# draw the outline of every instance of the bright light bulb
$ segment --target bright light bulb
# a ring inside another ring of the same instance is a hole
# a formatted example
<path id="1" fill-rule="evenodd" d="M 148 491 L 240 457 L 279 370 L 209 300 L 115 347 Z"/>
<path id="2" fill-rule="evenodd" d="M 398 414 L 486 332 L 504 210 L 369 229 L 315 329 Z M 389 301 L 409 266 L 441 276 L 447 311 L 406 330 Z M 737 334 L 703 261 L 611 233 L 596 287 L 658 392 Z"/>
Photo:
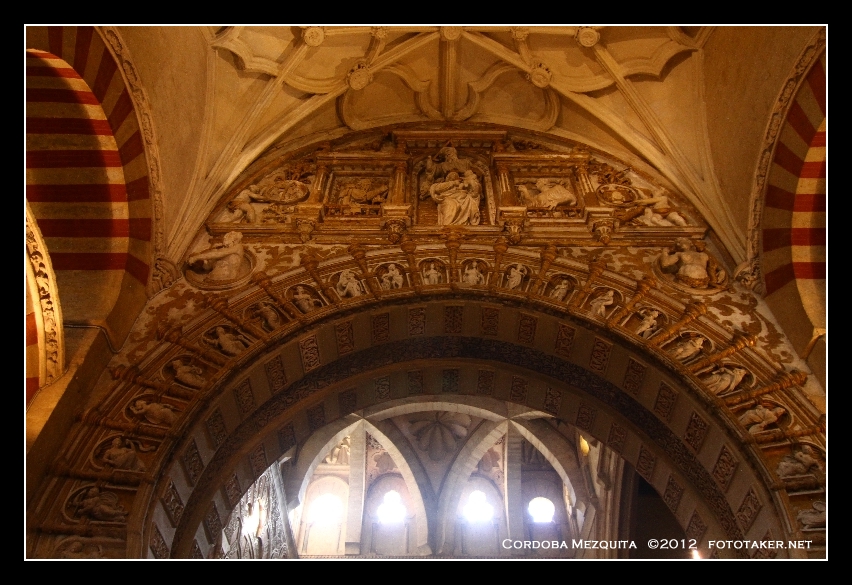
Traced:
<path id="1" fill-rule="evenodd" d="M 407 511 L 405 507 L 401 502 L 401 497 L 398 492 L 391 490 L 385 494 L 382 504 L 378 507 L 377 512 L 380 523 L 385 524 L 394 524 L 403 522 L 407 515 Z"/>
<path id="2" fill-rule="evenodd" d="M 331 494 L 323 494 L 314 500 L 310 512 L 310 522 L 317 524 L 333 524 L 339 522 L 343 513 L 343 505 L 341 501 L 338 497 Z"/>
<path id="3" fill-rule="evenodd" d="M 692 559 L 700 560 L 701 558 L 700 554 L 698 550 L 699 549 L 691 549 L 691 555 Z"/>
<path id="4" fill-rule="evenodd" d="M 471 523 L 484 522 L 490 521 L 493 516 L 493 506 L 487 503 L 486 495 L 481 491 L 477 490 L 471 493 L 468 499 L 468 503 L 463 510 L 463 514 L 466 520 Z"/>
<path id="5" fill-rule="evenodd" d="M 549 499 L 542 497 L 536 497 L 529 502 L 528 510 L 535 523 L 552 523 L 555 512 L 555 506 Z"/>
<path id="6" fill-rule="evenodd" d="M 590 451 L 590 446 L 588 442 L 586 441 L 584 437 L 580 436 L 579 438 L 580 444 L 580 449 L 583 456 L 588 456 Z"/>

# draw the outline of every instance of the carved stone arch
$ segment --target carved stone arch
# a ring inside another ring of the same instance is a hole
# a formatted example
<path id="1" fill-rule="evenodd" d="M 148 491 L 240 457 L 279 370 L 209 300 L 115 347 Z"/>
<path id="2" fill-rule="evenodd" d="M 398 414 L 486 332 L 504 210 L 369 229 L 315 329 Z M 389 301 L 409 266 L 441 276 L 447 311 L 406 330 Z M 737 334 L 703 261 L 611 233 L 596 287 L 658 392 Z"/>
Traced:
<path id="1" fill-rule="evenodd" d="M 313 473 L 328 451 L 334 444 L 338 443 L 355 429 L 358 425 L 363 424 L 361 419 L 355 415 L 351 415 L 328 424 L 314 432 L 299 450 L 296 465 L 287 486 L 287 494 L 291 504 L 298 505 L 304 501 L 304 496 Z"/>
<path id="2" fill-rule="evenodd" d="M 55 127 L 31 120 L 29 132 L 39 134 L 55 148 L 62 148 L 62 134 L 108 134 L 114 141 L 115 148 L 102 147 L 99 157 L 113 168 L 122 170 L 120 180 L 107 178 L 108 172 L 87 191 L 85 202 L 112 201 L 126 206 L 126 211 L 113 215 L 111 229 L 96 229 L 93 233 L 111 244 L 102 248 L 121 255 L 121 266 L 102 258 L 91 258 L 86 262 L 70 254 L 83 255 L 91 251 L 82 247 L 65 250 L 66 258 L 57 270 L 113 271 L 122 269 L 126 275 L 123 288 L 131 289 L 130 278 L 142 284 L 149 296 L 172 284 L 176 278 L 166 267 L 163 226 L 161 165 L 148 97 L 126 43 L 116 27 L 54 26 L 48 27 L 30 27 L 27 33 L 28 58 L 34 61 L 41 58 L 48 67 L 66 70 L 62 76 L 72 80 L 66 89 L 82 89 L 73 84 L 84 84 L 92 99 L 103 111 L 103 116 L 90 123 L 93 128 L 85 130 L 69 125 L 67 120 L 59 119 L 67 125 L 63 132 L 57 132 Z M 28 190 L 28 200 L 68 203 L 73 200 L 75 184 L 41 185 L 54 182 L 36 179 Z M 145 300 L 123 290 L 113 306 L 120 306 L 126 315 L 130 307 L 140 311 Z M 110 315 L 107 327 L 117 341 L 122 341 L 130 326 L 116 315 Z M 61 228 L 75 236 L 73 222 L 64 227 L 59 225 L 52 226 L 52 236 L 69 238 L 69 233 L 56 233 Z M 100 218 L 97 214 L 82 217 L 70 215 L 75 220 Z M 29 74 L 31 81 L 38 82 L 38 73 Z M 95 167 L 91 162 L 78 166 Z M 122 237 L 130 243 L 119 242 Z"/>
<path id="3" fill-rule="evenodd" d="M 476 429 L 465 444 L 453 463 L 448 473 L 439 498 L 436 530 L 433 537 L 434 549 L 438 554 L 452 551 L 454 546 L 454 532 L 453 528 L 456 521 L 456 514 L 463 488 L 482 457 L 489 448 L 508 431 L 508 421 L 488 421 Z"/>
<path id="4" fill-rule="evenodd" d="M 527 441 L 531 443 L 545 458 L 559 475 L 564 483 L 571 491 L 572 501 L 589 503 L 590 499 L 576 454 L 574 446 L 551 426 L 540 420 L 531 420 L 515 419 L 510 422 Z"/>
<path id="5" fill-rule="evenodd" d="M 795 523 L 783 502 L 783 494 L 772 490 L 771 463 L 759 446 L 766 437 L 748 438 L 729 405 L 747 402 L 759 393 L 775 392 L 778 399 L 781 388 L 795 398 L 798 391 L 766 359 L 746 348 L 736 355 L 754 369 L 759 386 L 717 403 L 692 371 L 668 358 L 660 343 L 640 343 L 618 324 L 623 314 L 610 315 L 603 325 L 573 305 L 557 305 L 546 297 L 473 287 L 455 290 L 442 283 L 425 295 L 410 289 L 391 300 L 367 297 L 354 302 L 333 303 L 254 342 L 240 358 L 238 368 L 211 360 L 210 386 L 202 400 L 181 406 L 176 427 L 195 437 L 204 465 L 185 493 L 186 510 L 174 534 L 162 538 L 173 557 L 189 556 L 192 538 L 229 472 L 237 468 L 258 469 L 250 455 L 264 443 L 267 461 L 275 460 L 328 424 L 369 408 L 375 413 L 406 397 L 416 402 L 429 395 L 456 400 L 487 397 L 546 412 L 590 434 L 636 467 L 643 453 L 657 463 L 651 483 L 664 494 L 670 474 L 683 489 L 681 512 L 698 510 L 703 534 L 732 538 L 743 535 L 736 518 L 742 503 L 758 499 L 760 519 L 749 533 L 771 525 L 774 534 L 790 534 Z M 158 385 L 162 366 L 188 351 L 205 360 L 209 356 L 200 349 L 199 336 L 213 324 L 226 322 L 217 311 L 199 312 L 192 323 L 164 335 L 160 352 L 152 360 L 139 363 L 136 377 L 123 379 L 118 388 L 127 396 L 108 407 L 108 418 L 87 417 L 79 428 L 127 423 L 121 410 L 133 397 L 147 392 L 159 394 L 166 403 L 179 397 Z M 306 268 L 290 271 L 229 301 L 235 312 L 263 297 L 317 279 L 355 262 L 343 254 Z M 706 359 L 723 359 L 738 350 L 729 331 L 656 290 L 653 299 L 679 317 L 678 324 L 659 333 L 668 341 L 687 325 L 717 340 L 720 351 Z M 141 431 L 164 438 L 155 477 L 164 478 L 181 467 L 187 443 L 180 447 L 169 429 L 142 424 Z M 625 299 L 636 299 L 643 284 L 590 263 L 580 299 L 596 284 L 607 284 L 625 292 Z M 152 515 L 151 493 L 163 493 L 163 479 L 152 487 L 141 485 L 130 521 L 141 523 Z M 157 527 L 151 522 L 127 542 L 131 557 L 147 553 L 147 542 Z M 726 450 L 739 464 L 732 478 L 716 476 L 716 464 Z M 497 337 L 485 333 L 479 313 L 498 308 Z M 568 270 L 582 278 L 585 267 L 580 261 L 556 259 L 552 270 Z M 801 438 L 813 433 L 813 414 L 801 399 Z M 425 326 L 414 334 L 409 323 L 411 306 L 424 310 Z M 254 398 L 238 405 L 232 391 L 249 380 Z M 482 246 L 461 245 L 459 256 L 493 258 Z M 464 384 L 443 384 L 443 373 L 471 371 Z M 212 441 L 209 422 L 219 408 L 227 415 Z M 380 302 L 386 334 L 376 336 L 372 326 Z M 355 336 L 350 344 L 337 329 L 343 319 L 352 323 Z M 508 249 L 503 262 L 526 260 L 532 252 Z M 387 250 L 380 258 L 407 264 L 408 260 L 398 250 Z M 418 380 L 405 376 L 431 367 L 437 374 Z M 477 370 L 492 374 L 492 380 L 478 386 Z M 492 384 L 494 372 L 504 376 L 501 389 Z M 435 248 L 419 251 L 420 256 L 434 257 Z M 678 519 L 689 527 L 690 515 Z"/>
<path id="6" fill-rule="evenodd" d="M 681 480 L 679 484 L 689 488 L 690 481 L 704 491 L 692 499 L 705 500 L 710 497 L 710 502 L 698 507 L 704 525 L 716 526 L 712 533 L 731 537 L 742 534 L 736 523 L 733 508 L 737 505 L 725 501 L 725 496 L 715 485 L 709 471 L 692 454 L 689 447 L 676 435 L 654 413 L 633 404 L 634 412 L 627 411 L 597 416 L 597 422 L 602 423 L 591 428 L 588 433 L 603 442 L 612 441 L 612 425 L 636 429 L 628 433 L 628 447 L 623 454 L 634 467 L 642 453 L 651 454 L 656 462 L 674 458 L 673 463 L 660 464 L 659 469 L 671 469 Z M 579 400 L 574 400 L 571 409 L 584 408 L 600 409 L 602 413 L 609 409 L 626 408 L 634 401 L 614 385 L 581 368 L 546 357 L 533 350 L 490 340 L 471 338 L 461 345 L 451 338 L 444 338 L 443 342 L 452 353 L 467 353 L 472 357 L 488 354 L 492 356 L 490 367 L 495 367 L 494 360 L 502 361 L 512 368 L 529 367 L 533 364 L 540 370 L 539 374 L 529 371 L 530 376 L 550 375 L 572 386 Z M 327 401 L 344 386 L 353 374 L 352 365 L 360 363 L 369 377 L 377 375 L 375 365 L 388 363 L 383 353 L 401 351 L 414 359 L 425 351 L 435 357 L 434 344 L 441 344 L 441 337 L 421 340 L 411 340 L 403 344 L 392 344 L 392 347 L 377 346 L 369 356 L 361 352 L 338 359 L 341 364 L 335 368 L 341 378 L 337 381 L 320 367 L 300 383 L 312 384 L 311 379 L 316 375 L 330 384 L 324 391 Z M 266 402 L 249 420 L 243 422 L 246 433 L 236 433 L 228 440 L 235 440 L 235 445 L 247 441 L 254 443 L 259 440 L 256 430 L 248 434 L 249 429 L 257 429 L 257 421 L 263 419 L 267 421 L 263 426 L 271 427 L 266 433 L 274 433 L 283 421 L 304 415 L 305 410 L 311 408 L 307 403 L 298 406 L 275 419 L 276 424 L 269 424 L 268 413 L 276 410 L 275 403 L 284 400 L 283 394 Z M 173 556 L 185 555 L 183 548 L 187 546 L 180 534 L 191 529 L 189 525 L 202 508 L 201 502 L 208 497 L 203 494 L 216 490 L 215 479 L 211 476 L 205 483 L 203 474 L 187 504 L 186 525 L 178 528 L 173 550 Z M 312 441 L 309 460 L 318 459 L 324 446 L 336 438 L 341 438 L 355 421 L 351 418 L 344 417 Z M 484 438 L 480 441 L 473 441 L 458 465 L 466 466 L 462 471 L 471 472 L 486 448 L 481 445 L 476 456 L 472 451 L 474 445 L 485 442 Z M 445 518 L 443 528 L 439 525 L 438 535 L 445 531 L 451 495 L 444 495 L 439 507 L 439 517 Z M 214 454 L 213 461 L 204 469 L 217 469 L 228 466 L 226 452 Z M 304 475 L 309 471 L 310 463 L 303 463 Z M 405 369 L 406 365 L 397 361 L 394 366 Z M 723 524 L 716 524 L 715 518 L 721 515 Z M 495 428 L 501 423 L 494 421 L 489 426 Z M 740 454 L 739 458 L 748 459 L 747 454 Z M 585 391 L 575 387 L 580 382 Z M 239 448 L 244 453 L 251 446 Z M 760 482 L 756 477 L 753 482 L 759 487 Z M 586 396 L 585 392 L 591 392 L 594 396 Z M 559 412 L 560 416 L 565 417 L 567 413 Z M 316 400 L 310 400 L 312 405 L 316 405 Z M 206 489 L 197 489 L 206 484 Z M 578 424 L 576 419 L 571 424 Z M 498 439 L 495 432 L 494 441 Z M 705 412 L 703 416 L 711 416 Z M 222 456 L 226 459 L 218 461 Z"/>
<path id="7" fill-rule="evenodd" d="M 428 479 L 422 469 L 417 463 L 417 458 L 406 446 L 406 442 L 393 425 L 372 424 L 365 420 L 365 426 L 368 433 L 375 437 L 388 452 L 401 473 L 415 507 L 415 514 L 418 518 L 415 528 L 415 535 L 414 550 L 419 554 L 431 554 L 433 549 L 429 546 L 429 520 L 430 516 L 427 512 L 427 502 L 423 496 L 423 490 L 428 484 Z"/>

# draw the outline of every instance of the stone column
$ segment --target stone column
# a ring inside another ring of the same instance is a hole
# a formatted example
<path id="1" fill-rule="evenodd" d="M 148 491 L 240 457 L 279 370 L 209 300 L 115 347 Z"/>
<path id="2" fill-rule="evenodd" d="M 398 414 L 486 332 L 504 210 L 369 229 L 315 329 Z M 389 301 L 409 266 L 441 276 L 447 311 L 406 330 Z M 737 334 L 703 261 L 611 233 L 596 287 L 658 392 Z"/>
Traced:
<path id="1" fill-rule="evenodd" d="M 509 424 L 506 438 L 505 469 L 505 510 L 508 533 L 505 537 L 514 540 L 525 540 L 525 535 L 522 484 L 522 448 L 523 438 L 519 431 L 514 425 Z M 511 549 L 510 554 L 523 554 L 523 549 Z"/>
<path id="2" fill-rule="evenodd" d="M 349 491 L 346 526 L 345 547 L 345 555 L 357 555 L 362 553 L 361 546 L 361 534 L 362 530 L 366 484 L 366 431 L 363 421 L 353 429 L 350 435 Z"/>

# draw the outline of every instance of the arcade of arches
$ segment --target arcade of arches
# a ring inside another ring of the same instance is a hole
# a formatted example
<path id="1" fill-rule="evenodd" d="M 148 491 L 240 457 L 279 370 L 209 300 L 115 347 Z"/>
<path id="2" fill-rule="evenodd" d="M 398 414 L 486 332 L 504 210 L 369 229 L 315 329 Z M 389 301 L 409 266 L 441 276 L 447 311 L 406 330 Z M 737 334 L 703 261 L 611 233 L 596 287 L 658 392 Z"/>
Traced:
<path id="1" fill-rule="evenodd" d="M 26 558 L 537 558 L 825 558 L 826 551 L 825 27 L 362 27 L 33 27 L 26 27 Z M 694 543 L 694 550 L 651 550 L 649 537 Z M 579 541 L 636 542 L 633 548 L 581 548 Z M 720 546 L 717 541 L 750 541 L 751 547 Z"/>

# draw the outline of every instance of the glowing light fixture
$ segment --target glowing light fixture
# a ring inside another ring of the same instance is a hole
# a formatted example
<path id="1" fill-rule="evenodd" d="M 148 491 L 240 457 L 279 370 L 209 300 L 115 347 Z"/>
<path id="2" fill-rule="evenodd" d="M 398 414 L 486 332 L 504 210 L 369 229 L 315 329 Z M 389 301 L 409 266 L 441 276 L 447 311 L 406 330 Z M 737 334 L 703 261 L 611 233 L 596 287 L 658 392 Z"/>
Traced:
<path id="1" fill-rule="evenodd" d="M 386 493 L 383 499 L 383 503 L 378 506 L 377 513 L 380 523 L 385 524 L 394 524 L 403 522 L 407 515 L 407 511 L 405 507 L 401 502 L 401 497 L 398 492 L 391 490 Z"/>
<path id="2" fill-rule="evenodd" d="M 471 523 L 486 522 L 491 520 L 493 516 L 493 506 L 488 504 L 484 492 L 477 490 L 470 494 L 467 505 L 463 508 L 463 515 L 467 521 Z"/>
<path id="3" fill-rule="evenodd" d="M 588 443 L 585 439 L 585 438 L 581 436 L 579 437 L 580 445 L 580 449 L 583 456 L 588 456 L 590 451 L 590 447 Z"/>
<path id="4" fill-rule="evenodd" d="M 332 524 L 340 522 L 343 512 L 343 505 L 339 497 L 329 494 L 323 494 L 315 499 L 311 506 L 310 513 L 310 522 L 317 524 Z"/>
<path id="5" fill-rule="evenodd" d="M 529 502 L 528 511 L 532 518 L 534 523 L 552 523 L 555 512 L 555 506 L 549 499 L 542 497 L 536 497 Z"/>
<path id="6" fill-rule="evenodd" d="M 691 549 L 691 555 L 692 559 L 699 560 L 701 559 L 700 553 L 699 553 L 698 549 Z"/>

